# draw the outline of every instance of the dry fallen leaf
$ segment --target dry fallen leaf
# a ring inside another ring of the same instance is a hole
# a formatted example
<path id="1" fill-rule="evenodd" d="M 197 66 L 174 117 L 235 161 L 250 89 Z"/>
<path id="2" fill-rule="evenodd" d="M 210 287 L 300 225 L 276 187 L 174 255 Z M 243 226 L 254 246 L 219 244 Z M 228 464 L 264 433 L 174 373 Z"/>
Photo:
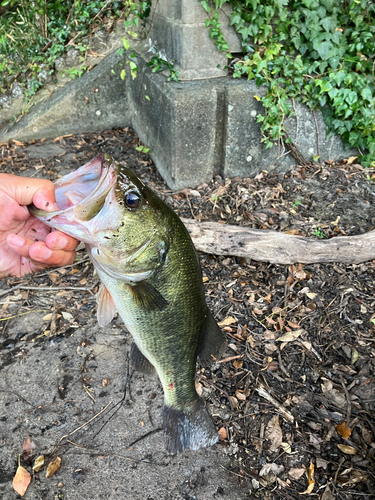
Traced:
<path id="1" fill-rule="evenodd" d="M 228 326 L 232 324 L 237 323 L 237 319 L 233 318 L 234 317 L 229 316 L 222 321 L 218 323 L 218 325 L 219 327 Z"/>
<path id="2" fill-rule="evenodd" d="M 199 381 L 195 381 L 195 387 L 196 391 L 199 396 L 202 396 L 203 390 L 203 386 Z"/>
<path id="3" fill-rule="evenodd" d="M 308 488 L 303 492 L 298 494 L 302 495 L 306 494 L 310 495 L 311 494 L 313 490 L 315 485 L 314 472 L 314 465 L 315 464 L 311 463 L 309 468 L 308 479 Z"/>
<path id="4" fill-rule="evenodd" d="M 44 465 L 44 455 L 42 455 L 36 458 L 33 466 L 33 470 L 36 472 L 39 472 L 40 470 Z"/>
<path id="5" fill-rule="evenodd" d="M 48 313 L 50 314 L 45 315 L 42 319 L 45 321 L 51 321 L 52 319 L 52 313 Z M 56 318 L 60 318 L 61 316 L 62 315 L 58 314 L 57 313 Z"/>
<path id="6" fill-rule="evenodd" d="M 242 368 L 243 364 L 243 361 L 241 360 L 235 360 L 233 363 L 234 367 L 238 369 Z"/>
<path id="7" fill-rule="evenodd" d="M 13 479 L 13 489 L 22 496 L 25 494 L 29 485 L 31 480 L 31 476 L 29 472 L 21 466 L 18 466 L 16 473 L 16 474 Z"/>
<path id="8" fill-rule="evenodd" d="M 351 429 L 346 427 L 346 423 L 345 421 L 340 424 L 339 423 L 336 427 L 337 432 L 346 440 L 347 439 L 351 436 Z"/>
<path id="9" fill-rule="evenodd" d="M 46 473 L 46 478 L 49 478 L 60 468 L 61 464 L 61 459 L 58 457 L 56 457 L 56 459 L 49 463 Z"/>
<path id="10" fill-rule="evenodd" d="M 35 443 L 33 443 L 29 437 L 25 437 L 23 444 L 23 451 L 22 456 L 24 461 L 28 462 L 32 459 L 34 455 L 34 451 L 36 447 Z"/>
<path id="11" fill-rule="evenodd" d="M 280 426 L 279 419 L 278 415 L 275 415 L 268 423 L 265 432 L 265 439 L 269 440 L 271 441 L 270 452 L 277 452 L 282 442 L 282 431 Z"/>
<path id="12" fill-rule="evenodd" d="M 236 396 L 239 400 L 244 400 L 242 401 L 246 400 L 246 395 L 240 391 L 238 389 L 235 394 Z"/>
<path id="13" fill-rule="evenodd" d="M 301 478 L 302 476 L 306 471 L 306 469 L 304 468 L 291 468 L 288 473 L 291 478 L 295 480 L 297 480 Z"/>
<path id="14" fill-rule="evenodd" d="M 292 453 L 292 449 L 290 444 L 286 442 L 282 442 L 280 446 L 281 446 L 281 447 L 284 451 L 284 452 L 288 454 Z"/>
<path id="15" fill-rule="evenodd" d="M 347 159 L 347 163 L 348 165 L 353 163 L 358 157 L 359 156 L 352 156 Z"/>
<path id="16" fill-rule="evenodd" d="M 239 405 L 237 398 L 233 396 L 229 396 L 229 399 L 232 406 L 234 410 L 238 409 Z"/>
<path id="17" fill-rule="evenodd" d="M 351 455 L 356 455 L 357 451 L 356 449 L 351 446 L 348 445 L 338 444 L 338 447 L 343 453 Z"/>
<path id="18" fill-rule="evenodd" d="M 299 329 L 299 330 L 292 331 L 285 334 L 281 336 L 276 339 L 277 342 L 290 342 L 296 340 L 304 331 L 303 329 Z"/>
<path id="19" fill-rule="evenodd" d="M 74 318 L 72 314 L 68 312 L 64 312 L 66 311 L 62 312 L 62 315 L 64 319 L 70 322 L 73 322 L 74 320 Z"/>
<path id="20" fill-rule="evenodd" d="M 321 497 L 321 500 L 334 500 L 335 497 L 333 495 L 330 489 L 329 485 L 328 484 L 324 491 Z"/>
<path id="21" fill-rule="evenodd" d="M 227 437 L 227 432 L 225 428 L 223 427 L 221 428 L 220 428 L 218 432 L 219 432 L 219 436 L 220 440 L 225 440 Z"/>
<path id="22" fill-rule="evenodd" d="M 284 471 L 284 466 L 280 465 L 275 464 L 277 463 L 266 463 L 261 469 L 259 473 L 259 476 L 265 476 L 271 473 L 276 476 Z"/>

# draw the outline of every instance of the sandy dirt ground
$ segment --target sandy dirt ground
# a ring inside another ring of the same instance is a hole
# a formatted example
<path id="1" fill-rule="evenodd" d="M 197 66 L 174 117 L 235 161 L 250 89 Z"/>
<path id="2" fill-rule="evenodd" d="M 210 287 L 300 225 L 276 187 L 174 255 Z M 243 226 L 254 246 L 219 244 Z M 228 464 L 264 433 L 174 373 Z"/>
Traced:
<path id="1" fill-rule="evenodd" d="M 197 389 L 204 399 L 222 438 L 213 448 L 171 456 L 165 452 L 161 428 L 162 390 L 159 381 L 132 371 L 128 364 L 131 338 L 119 316 L 103 329 L 97 325 L 95 295 L 99 282 L 84 251 L 79 252 L 75 264 L 29 276 L 0 280 L 0 499 L 9 500 L 20 498 L 11 485 L 19 463 L 31 473 L 31 482 L 24 498 L 36 500 L 124 499 L 128 500 L 294 499 L 312 496 L 323 500 L 375 498 L 375 397 L 374 364 L 375 305 L 374 292 L 375 260 L 355 265 L 325 264 L 281 266 L 230 257 L 200 254 L 208 305 L 227 336 L 227 348 L 211 367 L 197 366 Z M 374 172 L 365 171 L 351 159 L 341 163 L 298 168 L 287 174 L 263 172 L 249 179 L 221 179 L 218 175 L 211 183 L 177 192 L 170 191 L 159 176 L 149 156 L 136 151 L 139 141 L 130 128 L 31 143 L 0 145 L 0 171 L 53 179 L 72 171 L 104 150 L 131 168 L 183 217 L 276 230 L 326 239 L 367 232 L 375 227 Z M 62 466 L 50 477 L 46 479 L 46 466 L 59 457 Z M 45 466 L 38 472 L 32 471 L 35 459 L 44 454 Z"/>

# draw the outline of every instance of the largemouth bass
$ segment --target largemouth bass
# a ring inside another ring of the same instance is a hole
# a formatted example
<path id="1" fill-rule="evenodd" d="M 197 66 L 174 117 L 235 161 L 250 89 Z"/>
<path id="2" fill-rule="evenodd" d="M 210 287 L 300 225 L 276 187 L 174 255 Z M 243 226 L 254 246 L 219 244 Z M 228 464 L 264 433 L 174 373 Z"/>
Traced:
<path id="1" fill-rule="evenodd" d="M 102 283 L 97 298 L 97 314 L 99 325 L 104 326 L 110 322 L 117 310 L 134 340 L 131 350 L 131 365 L 145 373 L 156 372 L 164 389 L 163 424 L 166 447 L 169 453 L 182 452 L 186 447 L 195 450 L 218 442 L 218 434 L 201 398 L 196 394 L 195 379 L 197 355 L 205 366 L 210 364 L 223 343 L 224 338 L 206 304 L 201 270 L 197 254 L 187 230 L 173 210 L 166 204 L 130 170 L 115 163 L 110 156 L 102 154 L 77 170 L 59 179 L 55 184 L 56 199 L 60 211 L 48 212 L 29 206 L 31 213 L 47 224 L 83 241 Z"/>

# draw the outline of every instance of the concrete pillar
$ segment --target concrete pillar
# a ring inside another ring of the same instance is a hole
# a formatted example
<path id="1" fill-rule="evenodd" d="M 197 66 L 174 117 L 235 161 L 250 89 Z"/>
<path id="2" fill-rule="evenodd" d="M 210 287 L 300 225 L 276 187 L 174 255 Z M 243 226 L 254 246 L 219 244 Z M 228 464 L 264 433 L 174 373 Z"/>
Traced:
<path id="1" fill-rule="evenodd" d="M 179 80 L 196 80 L 226 76 L 227 72 L 225 68 L 229 61 L 224 52 L 218 52 L 216 45 L 209 35 L 209 30 L 204 26 L 208 15 L 198 0 L 159 0 L 154 2 L 150 17 L 150 37 L 152 42 L 156 42 L 159 50 L 163 50 L 169 59 L 174 61 L 174 69 L 179 71 Z M 229 23 L 230 17 L 230 8 L 225 6 L 220 12 L 219 20 L 222 24 L 221 28 L 232 52 L 241 52 L 241 47 L 240 39 Z"/>

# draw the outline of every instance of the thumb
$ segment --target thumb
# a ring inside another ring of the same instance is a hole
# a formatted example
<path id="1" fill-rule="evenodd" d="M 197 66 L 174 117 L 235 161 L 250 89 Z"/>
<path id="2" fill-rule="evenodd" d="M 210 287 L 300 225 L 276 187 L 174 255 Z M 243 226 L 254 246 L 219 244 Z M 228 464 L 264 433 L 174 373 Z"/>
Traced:
<path id="1" fill-rule="evenodd" d="M 22 177 L 9 174 L 2 174 L 0 180 L 2 182 L 1 189 L 14 199 L 20 206 L 26 206 L 34 202 L 36 207 L 49 211 L 58 209 L 56 203 L 54 186 L 51 181 L 44 179 L 38 179 Z"/>

